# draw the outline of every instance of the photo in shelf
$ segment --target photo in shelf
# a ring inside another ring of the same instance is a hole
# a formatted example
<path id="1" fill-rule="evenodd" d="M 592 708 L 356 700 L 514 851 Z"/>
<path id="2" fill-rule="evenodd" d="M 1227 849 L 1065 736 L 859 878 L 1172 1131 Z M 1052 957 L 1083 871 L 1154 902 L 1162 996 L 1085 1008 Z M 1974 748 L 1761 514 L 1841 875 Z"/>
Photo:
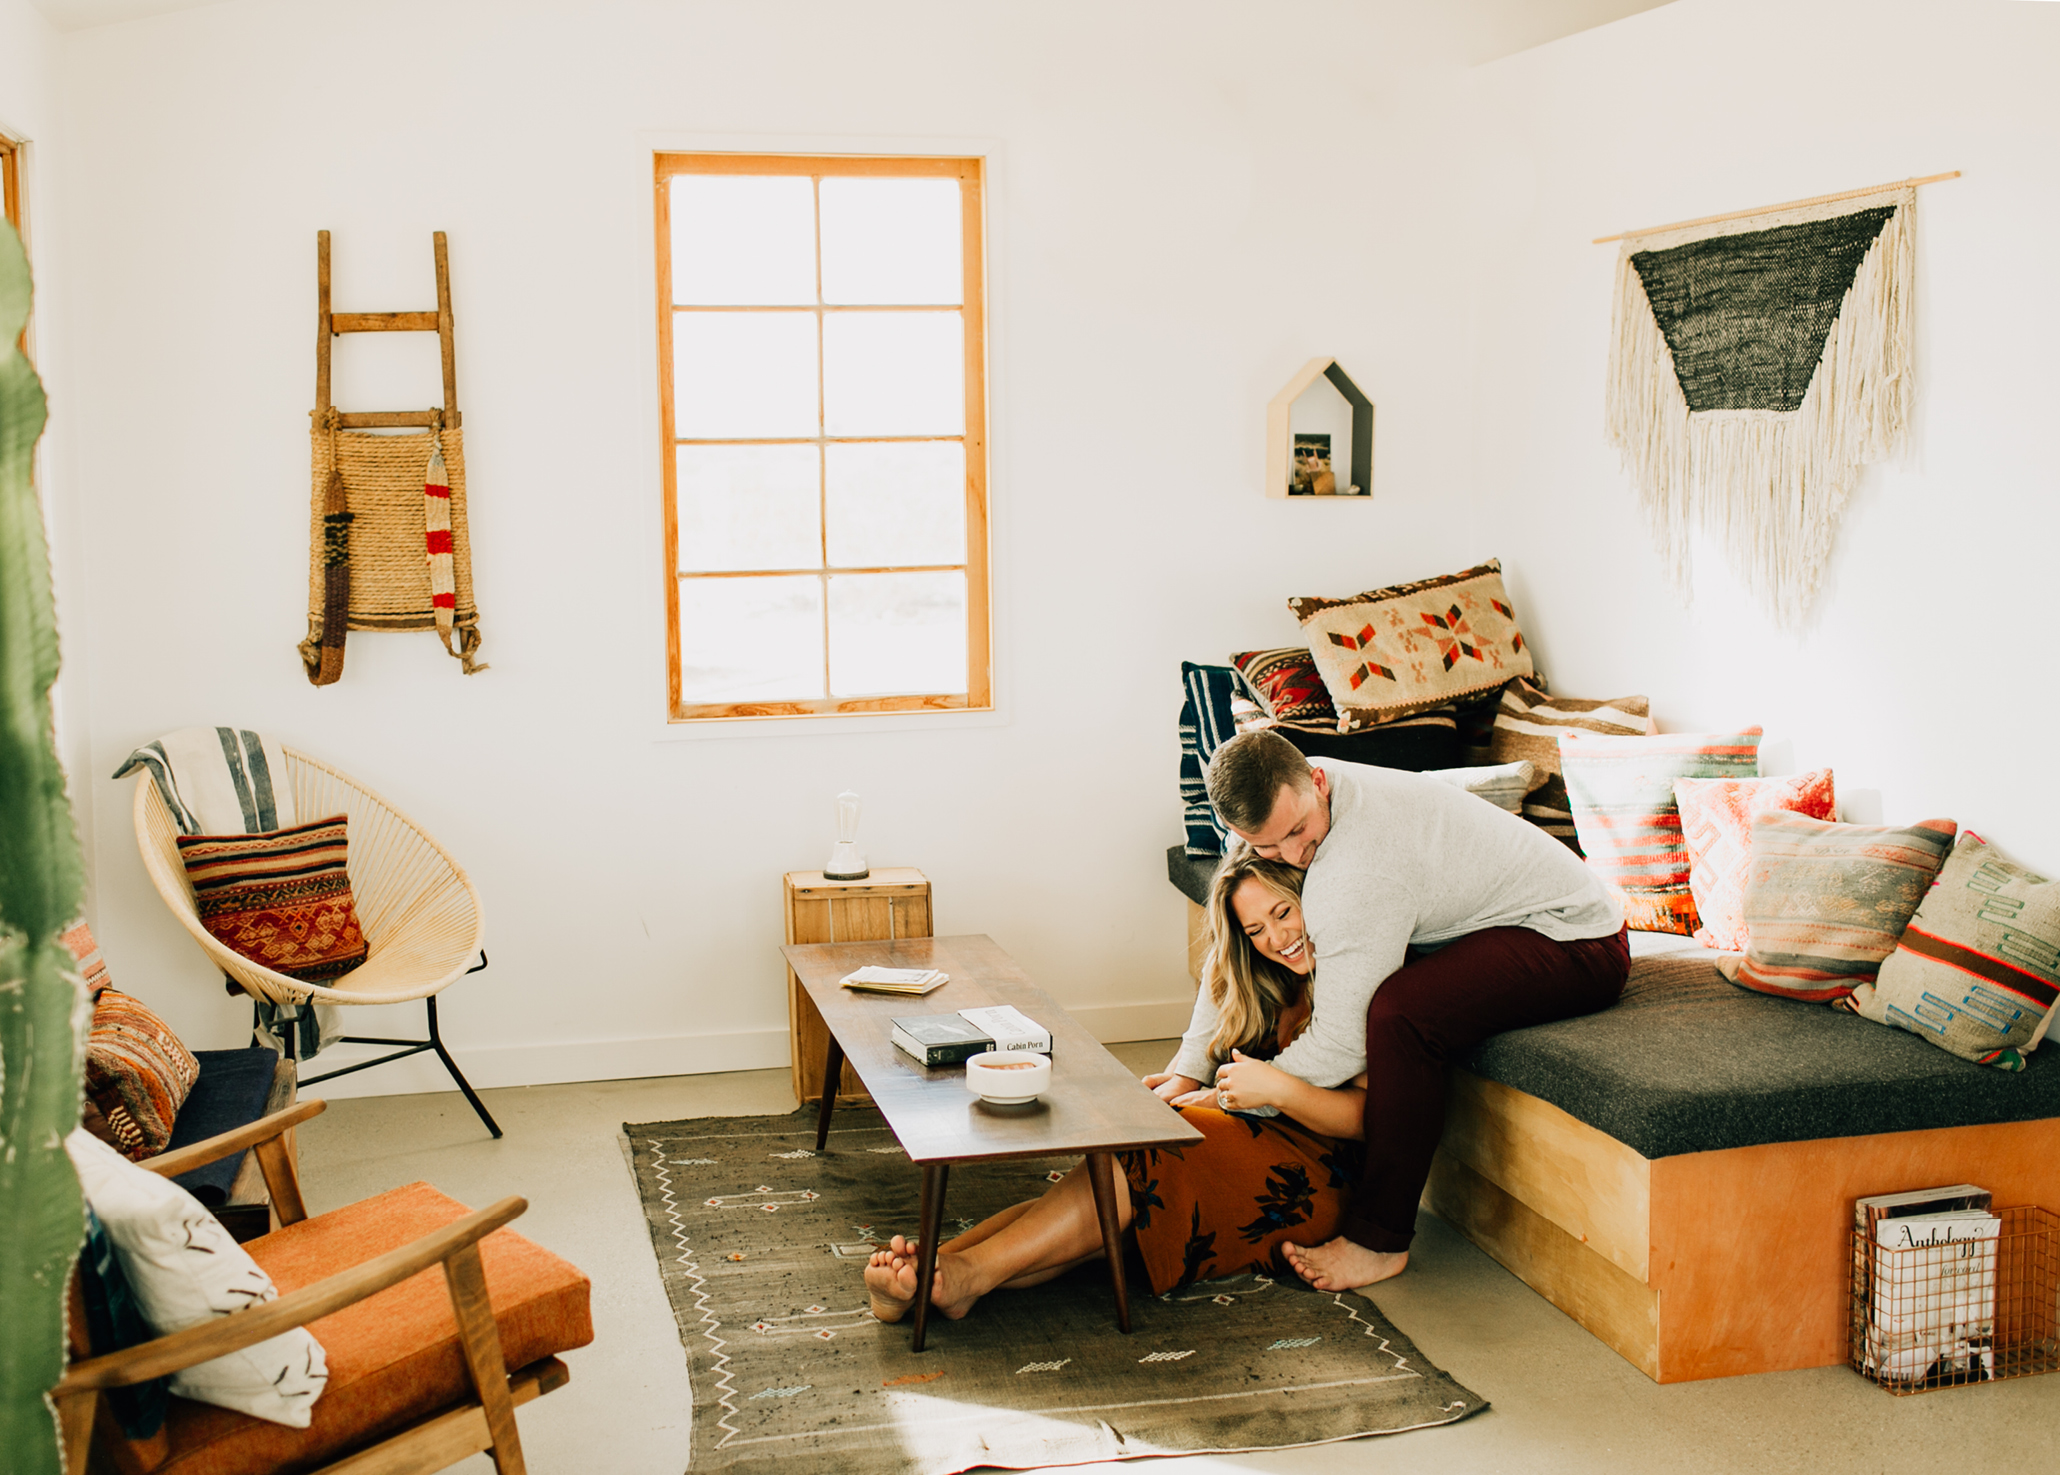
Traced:
<path id="1" fill-rule="evenodd" d="M 1338 490 L 1331 467 L 1330 452 L 1331 437 L 1327 434 L 1296 433 L 1293 443 L 1293 466 L 1289 489 L 1289 495 L 1336 495 Z"/>

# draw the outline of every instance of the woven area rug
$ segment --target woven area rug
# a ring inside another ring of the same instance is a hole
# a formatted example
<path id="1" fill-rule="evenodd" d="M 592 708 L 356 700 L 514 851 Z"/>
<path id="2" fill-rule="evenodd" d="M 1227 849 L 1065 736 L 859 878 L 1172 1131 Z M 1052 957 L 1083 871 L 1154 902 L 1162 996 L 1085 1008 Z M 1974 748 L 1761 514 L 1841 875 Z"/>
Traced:
<path id="1" fill-rule="evenodd" d="M 1488 1405 L 1433 1366 L 1363 1296 L 1320 1293 L 1247 1274 L 1153 1299 L 1133 1270 L 1133 1335 L 1118 1334 L 1105 1266 L 1093 1263 L 1037 1288 L 992 1294 L 964 1321 L 933 1320 L 926 1352 L 911 1354 L 909 1325 L 881 1325 L 867 1311 L 860 1270 L 877 1242 L 916 1230 L 921 1178 L 873 1108 L 839 1109 L 826 1153 L 814 1153 L 814 1112 L 624 1126 L 636 1182 L 688 1361 L 693 1392 L 692 1471 L 753 1468 L 942 1475 L 983 1466 L 1017 1469 L 1134 1457 L 1293 1447 L 1456 1422 Z M 948 1233 L 1042 1191 L 1077 1159 L 1039 1159 L 953 1167 L 946 1206 Z"/>

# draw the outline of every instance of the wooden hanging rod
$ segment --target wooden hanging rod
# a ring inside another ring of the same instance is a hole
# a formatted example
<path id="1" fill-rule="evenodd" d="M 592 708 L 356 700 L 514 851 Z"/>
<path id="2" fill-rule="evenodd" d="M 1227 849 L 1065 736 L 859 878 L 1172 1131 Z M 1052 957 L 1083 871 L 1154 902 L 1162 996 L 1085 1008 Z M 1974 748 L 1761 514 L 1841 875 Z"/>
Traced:
<path id="1" fill-rule="evenodd" d="M 420 331 L 437 332 L 440 328 L 439 313 L 432 311 L 414 312 L 366 313 L 331 313 L 331 331 L 333 335 L 360 332 L 398 331 Z"/>
<path id="2" fill-rule="evenodd" d="M 432 411 L 396 411 L 392 412 L 344 412 L 339 415 L 338 426 L 344 429 L 367 428 L 415 427 L 430 428 L 436 423 L 437 415 Z M 443 426 L 448 429 L 456 428 L 462 424 L 462 412 L 452 411 L 442 415 Z"/>
<path id="3" fill-rule="evenodd" d="M 1927 176 L 1910 178 L 1886 184 L 1851 190 L 1773 205 L 1737 211 L 1614 234 L 1593 239 L 1593 244 L 1601 244 L 1673 230 L 1723 222 L 1783 210 L 1836 202 L 1880 193 L 1888 190 L 1919 186 L 1961 177 L 1961 171 L 1954 170 Z"/>

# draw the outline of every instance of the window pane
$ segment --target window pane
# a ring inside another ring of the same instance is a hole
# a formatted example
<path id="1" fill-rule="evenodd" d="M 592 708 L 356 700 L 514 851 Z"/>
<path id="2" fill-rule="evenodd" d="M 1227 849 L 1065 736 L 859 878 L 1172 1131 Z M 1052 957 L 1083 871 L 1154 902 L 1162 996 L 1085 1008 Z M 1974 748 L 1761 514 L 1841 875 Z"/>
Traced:
<path id="1" fill-rule="evenodd" d="M 691 312 L 674 314 L 676 435 L 681 438 L 737 438 L 814 436 L 818 430 L 815 314 L 802 312 L 760 313 Z"/>
<path id="2" fill-rule="evenodd" d="M 816 300 L 813 181 L 805 177 L 681 176 L 671 179 L 671 208 L 673 301 L 680 304 L 713 305 L 813 304 Z"/>
<path id="3" fill-rule="evenodd" d="M 809 568 L 821 566 L 819 452 L 814 445 L 736 446 L 685 445 L 677 447 L 678 569 L 688 572 Z"/>
<path id="4" fill-rule="evenodd" d="M 832 694 L 841 697 L 888 694 L 958 693 L 966 690 L 966 580 L 962 572 L 871 575 L 842 575 L 829 578 Z"/>
<path id="5" fill-rule="evenodd" d="M 833 444 L 827 448 L 827 508 L 828 556 L 832 565 L 855 566 L 955 564 L 965 561 L 965 465 L 963 443 L 953 441 Z"/>
<path id="6" fill-rule="evenodd" d="M 830 435 L 957 435 L 964 430 L 963 342 L 960 312 L 850 312 L 827 314 L 824 326 L 825 428 Z"/>
<path id="7" fill-rule="evenodd" d="M 817 699 L 824 695 L 821 580 L 813 575 L 764 578 L 687 578 L 679 580 L 681 697 L 685 704 Z"/>
<path id="8" fill-rule="evenodd" d="M 820 184 L 823 301 L 857 304 L 958 304 L 962 301 L 961 202 L 957 180 L 830 178 Z"/>

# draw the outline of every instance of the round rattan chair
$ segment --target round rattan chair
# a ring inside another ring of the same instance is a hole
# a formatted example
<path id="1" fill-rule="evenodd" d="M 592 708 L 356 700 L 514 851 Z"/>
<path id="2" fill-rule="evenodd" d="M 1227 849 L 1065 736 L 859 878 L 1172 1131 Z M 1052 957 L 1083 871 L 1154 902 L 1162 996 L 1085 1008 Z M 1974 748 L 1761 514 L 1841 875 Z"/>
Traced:
<path id="1" fill-rule="evenodd" d="M 344 813 L 349 821 L 348 871 L 354 907 L 368 943 L 368 957 L 359 967 L 323 986 L 290 978 L 243 957 L 209 935 L 201 921 L 177 846 L 179 826 L 148 774 L 139 774 L 133 809 L 138 844 L 151 881 L 173 914 L 226 977 L 254 999 L 280 1005 L 314 1003 L 357 1006 L 426 1000 L 428 1039 L 410 1040 L 345 1035 L 342 1042 L 402 1046 L 392 1054 L 300 1081 L 305 1086 L 433 1049 L 493 1137 L 503 1134 L 455 1064 L 440 1038 L 435 995 L 459 977 L 486 967 L 480 896 L 461 867 L 426 831 L 381 797 L 338 770 L 292 748 L 283 748 L 287 778 L 302 822 Z M 280 1032 L 290 1053 L 292 1030 Z"/>

